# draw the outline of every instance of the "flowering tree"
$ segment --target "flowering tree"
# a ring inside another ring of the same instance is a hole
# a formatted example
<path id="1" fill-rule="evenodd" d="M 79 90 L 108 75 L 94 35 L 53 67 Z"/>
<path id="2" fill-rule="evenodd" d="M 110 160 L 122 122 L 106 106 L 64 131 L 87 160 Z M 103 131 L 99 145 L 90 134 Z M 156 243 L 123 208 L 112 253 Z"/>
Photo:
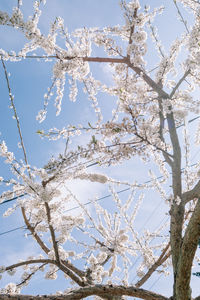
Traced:
<path id="1" fill-rule="evenodd" d="M 2 26 L 10 26 L 22 32 L 29 42 L 18 53 L 0 50 L 1 60 L 7 85 L 11 108 L 14 114 L 19 136 L 19 142 L 23 155 L 23 160 L 18 160 L 6 145 L 6 141 L 2 140 L 0 146 L 0 153 L 12 170 L 13 178 L 8 180 L 2 177 L 1 182 L 11 186 L 1 196 L 2 203 L 11 198 L 17 198 L 17 204 L 6 212 L 6 217 L 19 206 L 27 230 L 41 249 L 41 254 L 0 268 L 3 277 L 6 271 L 12 274 L 20 268 L 24 269 L 20 283 L 10 283 L 1 290 L 1 299 L 80 299 L 93 296 L 97 299 L 124 299 L 128 297 L 136 297 L 140 299 L 156 299 L 191 300 L 190 280 L 196 252 L 200 237 L 200 187 L 199 174 L 200 162 L 190 165 L 190 144 L 194 147 L 200 143 L 199 127 L 197 125 L 195 137 L 188 134 L 188 123 L 198 117 L 200 104 L 194 91 L 199 86 L 200 28 L 200 3 L 196 0 L 173 0 L 174 8 L 183 24 L 183 35 L 173 42 L 167 54 L 163 50 L 153 23 L 155 17 L 164 10 L 162 7 L 154 9 L 142 5 L 139 0 L 121 1 L 121 7 L 124 17 L 124 24 L 105 28 L 81 28 L 70 34 L 65 27 L 63 19 L 59 17 L 53 22 L 48 35 L 42 34 L 38 25 L 41 9 L 45 1 L 35 1 L 33 15 L 26 20 L 23 16 L 23 3 L 19 1 L 12 14 L 0 11 L 0 22 Z M 7 61 L 20 61 L 26 58 L 54 59 L 52 84 L 44 95 L 44 106 L 37 116 L 39 123 L 45 120 L 49 101 L 55 92 L 56 115 L 60 114 L 66 78 L 70 78 L 70 99 L 75 102 L 78 92 L 78 86 L 82 86 L 92 105 L 96 118 L 80 125 L 70 124 L 61 129 L 37 130 L 41 137 L 57 140 L 61 137 L 66 139 L 66 148 L 64 153 L 41 168 L 32 167 L 29 162 L 7 68 Z M 168 203 L 170 222 L 167 236 L 162 234 L 166 228 L 162 226 L 155 232 L 145 231 L 139 234 L 133 224 L 140 204 L 144 196 L 148 197 L 147 190 L 157 190 L 164 201 Z M 149 173 L 150 179 L 147 183 L 133 182 L 134 178 L 130 178 L 130 183 L 117 180 L 103 174 L 89 172 L 88 165 L 108 166 L 122 164 L 125 160 L 140 158 L 144 163 L 151 162 L 152 169 Z M 106 208 L 96 201 L 91 201 L 94 209 L 90 210 L 77 198 L 68 185 L 69 180 L 87 180 L 91 185 L 96 182 L 109 186 L 114 206 Z M 63 273 L 66 281 L 63 291 L 51 296 L 33 296 L 20 294 L 21 290 L 38 271 L 45 271 L 45 279 L 56 279 L 58 274 Z M 174 279 L 170 298 L 142 288 L 155 272 L 165 273 L 171 264 Z M 110 64 L 114 83 L 110 86 L 93 78 L 90 68 L 92 63 L 100 64 L 105 63 Z M 98 101 L 98 93 L 105 93 L 108 97 L 115 96 L 116 106 L 111 119 L 104 121 Z M 150 36 L 160 56 L 153 70 L 149 70 L 147 61 Z M 141 257 L 135 282 L 129 282 L 129 273 L 130 267 L 137 256 Z M 116 184 L 126 184 L 131 193 L 127 199 L 121 199 L 115 189 Z M 89 137 L 89 143 L 76 145 L 70 144 L 72 137 L 81 133 Z M 187 9 L 193 14 L 194 19 L 190 29 L 180 10 Z M 78 204 L 80 214 L 70 214 L 71 202 Z M 100 56 L 93 56 L 94 47 L 103 49 Z M 156 177 L 153 171 L 156 165 L 161 177 Z M 166 187 L 170 187 L 170 197 L 166 192 Z M 64 46 L 60 41 L 60 37 L 64 38 Z M 184 53 L 178 56 L 182 46 Z M 155 238 L 162 237 L 157 243 Z M 183 133 L 177 130 L 183 127 Z"/>

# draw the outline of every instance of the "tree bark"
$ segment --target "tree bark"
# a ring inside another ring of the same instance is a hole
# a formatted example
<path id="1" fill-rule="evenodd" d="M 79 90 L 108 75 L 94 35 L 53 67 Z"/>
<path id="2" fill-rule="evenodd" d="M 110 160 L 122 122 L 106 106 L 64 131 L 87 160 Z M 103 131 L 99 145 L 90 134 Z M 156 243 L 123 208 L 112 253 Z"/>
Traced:
<path id="1" fill-rule="evenodd" d="M 74 290 L 65 295 L 43 295 L 39 296 L 23 295 L 15 295 L 1 294 L 0 297 L 1 300 L 57 300 L 77 300 L 85 298 L 94 295 L 104 298 L 112 297 L 117 296 L 126 296 L 137 297 L 141 299 L 148 300 L 168 300 L 170 299 L 161 295 L 147 290 L 135 288 L 136 287 L 127 287 L 120 285 L 92 285 L 94 286 L 90 286 L 81 288 Z"/>
<path id="2" fill-rule="evenodd" d="M 176 283 L 176 294 L 177 300 L 191 300 L 191 294 L 190 285 L 191 273 L 192 265 L 200 236 L 200 200 L 198 200 L 193 214 L 187 226 L 183 240 L 179 259 L 178 263 Z"/>

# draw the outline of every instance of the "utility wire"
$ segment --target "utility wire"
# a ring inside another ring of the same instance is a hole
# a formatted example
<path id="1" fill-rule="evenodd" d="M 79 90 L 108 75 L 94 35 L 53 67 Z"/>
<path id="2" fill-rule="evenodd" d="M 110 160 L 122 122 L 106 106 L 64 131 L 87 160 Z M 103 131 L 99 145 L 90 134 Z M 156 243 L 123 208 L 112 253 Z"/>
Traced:
<path id="1" fill-rule="evenodd" d="M 12 232 L 16 230 L 18 230 L 24 227 L 24 226 L 22 227 L 18 227 L 8 231 L 1 233 L 0 232 L 0 236 L 4 234 Z M 108 195 L 101 197 L 95 200 L 96 201 L 98 202 L 99 201 L 103 200 L 112 196 L 112 194 L 108 194 Z M 12 201 L 20 197 L 22 197 L 25 195 L 21 195 L 16 197 L 15 197 L 11 199 L 5 201 L 1 203 L 0 204 L 0 205 L 5 203 L 8 202 Z M 118 194 L 125 192 L 131 189 L 130 187 L 128 188 L 126 188 L 116 192 Z M 65 212 L 67 212 L 80 208 L 79 206 L 76 206 L 72 208 L 66 210 Z M 94 202 L 91 201 L 89 201 L 87 202 L 82 205 L 86 205 L 85 206 L 90 204 Z M 149 180 L 143 183 L 144 184 L 150 183 L 152 180 L 153 179 Z M 163 177 L 164 176 L 161 176 L 157 177 L 157 179 L 159 179 Z M 161 204 L 160 202 L 159 205 Z M 156 208 L 155 211 L 157 208 L 156 206 Z"/>
<path id="2" fill-rule="evenodd" d="M 149 289 L 151 290 L 156 283 L 160 280 L 163 275 L 163 273 L 160 274 L 160 275 L 154 282 L 150 287 Z M 200 150 L 199 148 L 198 151 L 193 155 L 192 160 L 194 160 L 194 159 L 199 152 Z M 169 268 L 168 266 L 167 271 Z M 194 120 L 196 119 L 195 117 Z"/>
<path id="3" fill-rule="evenodd" d="M 0 203 L 0 205 L 17 199 L 17 198 L 25 196 L 25 194 L 18 196 L 11 199 L 5 200 L 4 202 Z M 24 227 L 18 227 L 16 228 L 15 228 L 6 232 L 0 233 L 0 236 L 4 234 L 12 232 L 20 229 Z M 108 195 L 101 197 L 95 200 L 97 201 L 97 202 L 110 197 L 113 195 L 109 194 Z M 119 194 L 127 191 L 131 189 L 130 187 L 121 190 L 115 193 Z M 158 205 L 157 205 L 152 213 L 151 214 L 151 218 L 152 216 L 161 204 L 162 201 L 160 201 Z M 79 206 L 75 206 L 75 207 L 69 209 L 64 212 L 67 212 L 80 208 Z M 147 219 L 140 229 L 140 232 L 145 225 L 146 225 L 150 218 L 149 216 Z M 93 203 L 93 201 L 87 201 L 89 202 L 84 203 L 85 206 Z M 145 184 L 149 183 L 153 181 L 152 179 L 149 180 L 143 183 L 144 184 Z M 163 175 L 160 176 L 155 179 L 159 179 L 163 178 Z M 191 167 L 196 165 L 196 163 L 189 166 Z M 184 168 L 181 169 L 184 170 Z M 131 267 L 133 267 L 132 265 Z"/>
<path id="4" fill-rule="evenodd" d="M 8 202 L 13 201 L 17 199 L 26 195 L 27 195 L 26 193 L 21 195 L 20 195 L 10 199 L 4 201 L 0 203 L 0 205 L 1 205 Z M 200 115 L 194 118 L 189 120 L 188 123 L 191 123 L 196 120 L 200 118 Z M 88 168 L 98 164 L 98 162 L 93 162 L 95 163 L 92 163 L 86 166 L 86 168 Z M 176 127 L 177 129 L 185 125 L 184 124 L 184 123 Z M 163 178 L 163 176 L 160 176 L 155 179 L 158 179 Z M 151 179 L 150 181 L 144 183 L 148 183 L 152 181 Z M 194 164 L 189 167 L 191 167 L 197 164 Z M 119 191 L 119 193 L 121 192 L 123 191 Z M 88 204 L 90 203 L 86 203 L 86 205 Z M 130 189 L 129 187 L 127 190 Z M 109 196 L 104 196 L 107 197 Z M 72 209 L 74 209 L 73 207 Z"/>
<path id="5" fill-rule="evenodd" d="M 25 229 L 27 227 L 23 226 L 19 226 L 21 227 L 17 227 L 7 231 L 3 232 L 0 233 L 0 236 L 13 232 L 23 228 Z"/>
<path id="6" fill-rule="evenodd" d="M 147 219 L 140 229 L 139 232 L 140 232 L 149 221 L 152 217 L 155 212 L 163 201 L 162 199 L 157 206 L 155 208 L 151 214 Z M 141 254 L 140 256 L 138 256 L 133 265 L 130 266 L 129 271 L 130 272 L 139 260 L 141 258 Z M 163 275 L 163 272 L 155 281 L 150 288 L 151 289 L 160 279 Z M 165 221 L 166 215 L 159 223 L 156 227 L 155 229 L 160 227 L 159 226 L 163 223 L 164 219 Z M 194 159 L 199 152 L 200 150 L 199 148 L 198 150 L 193 156 L 191 160 L 195 160 Z M 132 285 L 134 281 L 137 277 L 137 273 L 132 280 Z M 198 118 L 195 118 L 191 120 L 190 121 L 190 122 L 195 120 L 200 117 L 196 117 Z M 190 165 L 190 167 L 197 165 L 195 164 L 197 163 Z M 183 168 L 180 170 L 182 171 L 185 169 Z M 179 127 L 183 126 L 184 125 L 180 125 Z M 168 221 L 169 217 L 169 215 L 167 218 Z"/>
<path id="7" fill-rule="evenodd" d="M 0 236 L 14 231 L 17 230 L 22 229 L 20 228 L 25 228 L 25 226 L 21 226 L 23 227 L 18 227 L 5 232 L 0 233 Z M 113 196 L 110 194 L 107 195 L 97 199 L 96 201 L 100 201 L 107 198 Z M 126 188 L 126 189 L 121 190 L 116 193 L 119 194 L 127 191 L 131 189 L 130 188 Z M 75 206 L 75 207 L 69 209 L 64 212 L 67 212 L 80 208 L 79 206 Z M 92 203 L 93 202 L 89 201 L 83 204 L 84 205 L 88 205 Z M 15 200 L 14 198 L 12 199 L 7 200 L 0 204 L 2 204 L 6 202 Z M 21 197 L 24 195 L 19 196 Z M 14 197 L 16 198 L 20 197 L 18 196 L 19 197 Z"/>
<path id="8" fill-rule="evenodd" d="M 148 218 L 140 229 L 140 232 L 144 226 L 148 223 L 150 219 L 161 204 L 161 202 L 159 202 L 159 203 L 155 208 L 154 210 Z M 20 195 L 7 200 L 3 201 L 0 205 L 13 201 L 26 195 L 28 194 L 26 193 L 21 195 Z M 17 227 L 7 231 L 0 233 L 0 237 L 2 235 L 4 235 L 26 227 L 22 226 L 21 227 Z M 113 195 L 109 194 L 107 195 L 97 199 L 96 201 L 100 201 L 110 197 Z M 127 191 L 131 189 L 130 186 L 129 188 L 123 189 L 117 192 L 117 194 L 119 194 Z M 189 120 L 188 123 L 191 123 L 196 120 L 200 118 L 200 116 L 198 116 L 194 118 Z M 64 212 L 68 212 L 79 208 L 79 206 L 75 206 L 75 207 L 69 209 Z M 97 164 L 96 162 L 94 163 L 92 163 L 86 167 L 88 168 Z M 89 202 L 84 203 L 84 205 L 88 205 L 92 203 L 92 201 L 87 201 Z M 146 184 L 152 182 L 152 179 L 145 182 L 143 183 Z M 163 178 L 163 175 L 160 176 L 155 179 L 159 179 Z M 183 126 L 185 124 L 182 124 L 177 127 L 178 128 L 179 128 Z M 192 167 L 196 165 L 196 162 L 195 164 L 193 164 L 189 167 Z M 181 169 L 184 170 L 184 168 Z"/>
<path id="9" fill-rule="evenodd" d="M 163 275 L 163 273 L 161 273 L 155 281 L 150 287 L 149 289 L 150 291 L 153 287 L 160 279 Z"/>
<path id="10" fill-rule="evenodd" d="M 0 204 L 0 205 L 13 201 L 17 199 L 25 196 L 26 195 L 28 194 L 26 193 L 12 198 L 10 199 L 8 199 L 4 201 L 1 203 Z"/>

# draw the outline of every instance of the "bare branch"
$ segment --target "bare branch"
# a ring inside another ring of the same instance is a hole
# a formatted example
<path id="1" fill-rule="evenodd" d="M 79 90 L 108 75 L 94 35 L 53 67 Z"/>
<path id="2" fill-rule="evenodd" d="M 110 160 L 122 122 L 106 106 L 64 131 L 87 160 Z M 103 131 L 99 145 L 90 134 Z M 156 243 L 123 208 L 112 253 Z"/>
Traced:
<path id="1" fill-rule="evenodd" d="M 142 289 L 140 289 L 133 287 L 127 287 L 119 285 L 95 285 L 93 286 L 89 286 L 74 290 L 65 295 L 48 295 L 39 296 L 21 295 L 1 295 L 1 299 L 4 300 L 16 299 L 21 300 L 72 300 L 77 300 L 85 298 L 94 295 L 101 297 L 116 296 L 123 296 L 137 297 L 141 299 L 150 300 L 169 300 L 169 298 L 168 298 L 156 293 Z"/>
<path id="2" fill-rule="evenodd" d="M 185 27 L 188 34 L 190 33 L 188 28 L 187 25 L 187 21 L 184 19 L 182 14 L 177 4 L 176 0 L 173 0 L 173 2 L 177 10 L 178 14 L 179 15 L 181 20 Z"/>
<path id="3" fill-rule="evenodd" d="M 34 264 L 42 263 L 43 265 L 44 263 L 47 264 L 45 263 L 55 264 L 55 260 L 47 259 L 30 259 L 32 260 L 28 260 L 17 263 L 9 266 L 5 268 L 6 271 L 14 269 L 25 265 Z"/>
<path id="4" fill-rule="evenodd" d="M 41 270 L 46 264 L 46 263 L 43 264 L 38 267 L 38 269 L 37 269 L 32 272 L 28 274 L 27 275 L 21 282 L 17 284 L 17 287 L 23 286 L 25 283 L 25 285 L 28 284 L 29 280 L 31 279 L 33 275 L 35 275 L 37 271 Z"/>
<path id="5" fill-rule="evenodd" d="M 67 268 L 71 270 L 80 277 L 81 277 L 81 278 L 85 276 L 86 272 L 82 271 L 73 265 L 68 261 L 65 261 L 61 260 L 62 264 L 66 266 Z"/>
<path id="6" fill-rule="evenodd" d="M 179 87 L 186 78 L 190 73 L 190 69 L 186 70 L 185 72 L 176 85 L 173 89 L 171 93 L 170 94 L 170 100 L 172 98 Z"/>
<path id="7" fill-rule="evenodd" d="M 188 191 L 184 193 L 183 192 L 182 199 L 182 200 L 184 203 L 185 204 L 190 201 L 200 197 L 200 180 L 199 180 L 192 190 Z"/>
<path id="8" fill-rule="evenodd" d="M 11 104 L 14 114 L 15 119 L 16 119 L 18 131 L 22 148 L 24 156 L 24 159 L 27 166 L 28 164 L 28 162 L 25 148 L 22 135 L 21 129 L 20 125 L 19 120 L 16 109 L 14 102 L 14 99 L 12 94 L 7 71 L 3 58 L 1 56 L 1 60 L 3 67 L 7 84 L 8 92 L 9 92 L 9 96 L 11 103 Z"/>

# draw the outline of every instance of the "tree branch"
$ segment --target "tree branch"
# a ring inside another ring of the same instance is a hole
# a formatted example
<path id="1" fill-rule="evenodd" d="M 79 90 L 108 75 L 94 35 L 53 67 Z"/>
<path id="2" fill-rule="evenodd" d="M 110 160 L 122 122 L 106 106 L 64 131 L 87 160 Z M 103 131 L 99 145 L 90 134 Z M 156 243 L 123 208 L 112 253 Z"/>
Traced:
<path id="1" fill-rule="evenodd" d="M 77 276 L 74 274 L 76 274 L 81 277 L 82 277 L 86 274 L 85 273 L 74 266 L 69 262 L 67 261 L 63 261 L 63 260 L 61 261 L 62 265 L 56 265 L 64 272 L 73 280 L 81 286 L 84 286 Z M 34 229 L 30 224 L 27 219 L 24 208 L 21 208 L 23 217 L 24 217 L 25 223 L 27 227 L 27 229 L 29 229 L 31 233 L 34 237 L 39 245 L 46 254 L 48 254 L 50 250 L 46 246 L 34 230 Z M 56 264 L 54 260 L 49 260 L 49 264 L 50 263 Z M 14 269 L 14 265 L 12 265 L 13 267 Z M 45 260 L 46 262 L 46 259 Z"/>
<path id="2" fill-rule="evenodd" d="M 86 284 L 84 281 L 79 279 L 70 269 L 76 270 L 75 272 L 76 274 L 78 269 L 77 269 L 68 263 L 66 262 L 61 261 L 59 255 L 58 247 L 57 243 L 53 226 L 51 224 L 51 219 L 50 210 L 49 206 L 47 202 L 45 202 L 45 207 L 46 209 L 48 222 L 49 228 L 51 235 L 54 251 L 55 253 L 56 263 L 55 263 L 58 267 L 61 270 L 66 274 L 74 281 L 80 286 L 85 286 Z M 79 274 L 78 275 L 81 273 L 78 271 Z M 81 275 L 82 277 L 82 272 Z"/>
<path id="3" fill-rule="evenodd" d="M 179 87 L 181 84 L 186 78 L 189 74 L 190 73 L 190 69 L 188 69 L 181 78 L 176 85 L 170 94 L 170 99 L 173 97 L 176 91 Z"/>
<path id="4" fill-rule="evenodd" d="M 80 277 L 82 278 L 82 277 L 86 276 L 86 272 L 82 271 L 81 270 L 77 268 L 72 264 L 68 261 L 65 261 L 61 260 L 62 264 L 66 266 L 67 268 L 71 270 Z"/>
<path id="5" fill-rule="evenodd" d="M 5 75 L 7 86 L 9 94 L 9 99 L 10 97 L 11 104 L 14 114 L 15 120 L 16 118 L 18 133 L 19 133 L 20 141 L 22 147 L 24 158 L 26 165 L 28 165 L 28 162 L 25 148 L 22 135 L 21 129 L 20 125 L 19 120 L 16 109 L 14 102 L 14 98 L 12 94 L 7 71 L 6 66 L 2 57 L 1 55 L 1 60 Z M 29 167 L 28 169 L 29 173 L 30 173 Z"/>
<path id="6" fill-rule="evenodd" d="M 29 281 L 32 277 L 32 276 L 36 274 L 36 272 L 42 269 L 46 264 L 45 262 L 44 264 L 40 265 L 37 270 L 35 270 L 27 275 L 21 282 L 17 284 L 17 287 L 24 286 L 22 285 L 27 285 Z"/>
<path id="7" fill-rule="evenodd" d="M 82 280 L 73 273 L 70 269 L 66 268 L 66 267 L 62 262 L 58 262 L 56 260 L 54 264 L 62 271 L 67 275 L 68 275 L 70 279 L 71 279 L 80 286 L 82 287 L 86 286 L 86 284 L 84 280 Z"/>
<path id="8" fill-rule="evenodd" d="M 146 274 L 134 285 L 138 288 L 141 287 L 150 277 L 158 267 L 164 263 L 164 261 L 166 261 L 169 257 L 171 255 L 171 251 L 169 251 L 166 255 L 167 250 L 169 249 L 170 243 L 168 243 L 166 247 L 163 250 L 160 256 L 157 261 L 153 264 Z"/>
<path id="9" fill-rule="evenodd" d="M 169 95 L 160 87 L 158 83 L 157 83 L 153 80 L 140 68 L 135 66 L 131 63 L 129 58 L 126 57 L 122 58 L 113 58 L 107 57 L 109 58 L 103 57 L 66 57 L 63 59 L 70 60 L 71 60 L 75 58 L 79 58 L 86 62 L 90 62 L 109 63 L 123 63 L 128 65 L 137 75 L 141 76 L 144 80 L 152 89 L 158 93 L 158 95 L 164 99 L 170 98 L 169 97 Z M 57 57 L 58 59 L 60 58 L 58 57 Z"/>
<path id="10" fill-rule="evenodd" d="M 172 181 L 173 197 L 174 197 L 172 205 L 170 211 L 171 218 L 170 219 L 170 240 L 172 256 L 172 260 L 174 276 L 174 295 L 176 298 L 176 280 L 178 269 L 178 265 L 180 256 L 182 239 L 182 231 L 184 219 L 185 206 L 182 200 L 182 189 L 181 166 L 181 149 L 176 127 L 175 124 L 174 116 L 171 105 L 169 107 L 170 113 L 167 113 L 167 120 L 169 133 L 173 151 L 173 161 L 171 166 L 172 172 Z M 179 199 L 181 200 L 179 204 Z"/>
<path id="11" fill-rule="evenodd" d="M 153 80 L 140 68 L 133 65 L 130 61 L 129 57 L 120 58 L 102 57 L 81 57 L 71 56 L 67 56 L 63 58 L 66 60 L 72 60 L 76 58 L 81 59 L 86 62 L 90 62 L 109 63 L 123 63 L 125 64 L 133 70 L 134 70 L 137 75 L 141 76 L 144 80 L 152 89 L 158 93 L 158 95 L 164 99 L 169 98 L 169 94 L 164 91 L 159 85 L 158 83 L 157 83 Z M 30 55 L 25 57 L 26 58 L 45 58 L 43 59 L 51 58 L 55 58 L 60 59 L 58 55 L 44 56 L 33 56 Z M 11 53 L 9 56 L 13 56 Z M 20 56 L 15 56 L 18 57 Z"/>
<path id="12" fill-rule="evenodd" d="M 184 193 L 183 192 L 182 199 L 182 200 L 184 203 L 185 204 L 190 201 L 200 197 L 200 180 L 199 180 L 192 190 L 188 191 Z"/>
<path id="13" fill-rule="evenodd" d="M 66 274 L 75 282 L 80 286 L 82 286 L 82 287 L 86 285 L 85 282 L 80 280 L 72 271 L 65 267 L 69 266 L 67 262 L 66 265 L 67 266 L 63 265 L 65 264 L 59 263 L 55 260 L 47 259 L 31 259 L 33 260 L 29 260 L 21 262 L 20 262 L 16 264 L 11 265 L 5 268 L 5 271 L 11 270 L 25 265 L 34 264 L 42 263 L 47 264 L 53 264 L 55 265 L 62 271 Z"/>
<path id="14" fill-rule="evenodd" d="M 173 2 L 177 10 L 178 14 L 180 17 L 181 22 L 183 23 L 185 27 L 188 34 L 190 33 L 190 32 L 187 26 L 187 21 L 184 19 L 182 14 L 176 2 L 176 0 L 173 0 Z"/>
<path id="15" fill-rule="evenodd" d="M 85 287 L 75 290 L 72 291 L 65 295 L 45 295 L 41 296 L 19 295 L 8 295 L 2 294 L 1 297 L 2 300 L 12 300 L 10 299 L 17 300 L 73 300 L 77 300 L 85 298 L 94 295 L 101 297 L 119 296 L 123 296 L 137 297 L 141 299 L 150 300 L 169 300 L 169 298 L 168 298 L 156 293 L 142 289 L 140 289 L 133 287 L 127 287 L 119 285 L 92 285 L 94 286 Z"/>
<path id="16" fill-rule="evenodd" d="M 51 224 L 51 219 L 50 210 L 49 206 L 47 202 L 45 202 L 45 206 L 47 215 L 48 224 L 51 235 L 53 246 L 56 260 L 59 264 L 60 261 L 58 249 L 57 243 L 54 230 L 53 226 Z"/>
<path id="17" fill-rule="evenodd" d="M 49 249 L 44 243 L 41 239 L 37 234 L 34 229 L 29 222 L 26 216 L 25 209 L 22 207 L 21 209 L 24 220 L 28 230 L 30 231 L 33 236 L 34 237 L 41 248 L 46 254 L 48 254 L 50 250 Z"/>
<path id="18" fill-rule="evenodd" d="M 13 264 L 5 268 L 5 271 L 11 270 L 22 266 L 31 264 L 46 263 L 55 264 L 55 260 L 47 259 L 33 259 L 24 261 L 14 264 Z"/>
<path id="19" fill-rule="evenodd" d="M 163 143 L 165 143 L 164 134 L 163 136 L 164 123 L 163 106 L 162 102 L 162 98 L 160 98 L 158 99 L 159 111 L 159 115 L 160 123 L 159 132 L 160 138 Z M 172 162 L 173 162 L 171 158 L 170 158 L 168 153 L 164 151 L 162 153 L 164 158 L 169 165 L 170 166 L 172 167 Z"/>

